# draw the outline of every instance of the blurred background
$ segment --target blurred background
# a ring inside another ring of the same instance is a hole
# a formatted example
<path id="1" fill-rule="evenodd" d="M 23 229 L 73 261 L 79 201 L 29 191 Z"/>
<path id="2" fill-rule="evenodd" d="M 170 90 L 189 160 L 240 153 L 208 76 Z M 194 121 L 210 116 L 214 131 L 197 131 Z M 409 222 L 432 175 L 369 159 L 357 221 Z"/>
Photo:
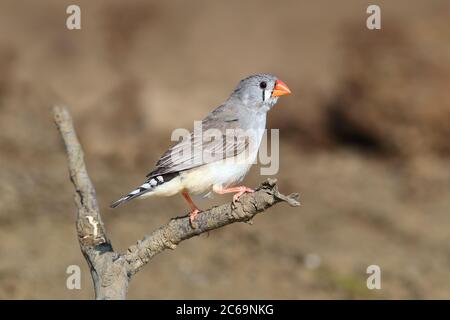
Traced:
<path id="1" fill-rule="evenodd" d="M 182 196 L 133 202 L 113 211 L 108 207 L 111 202 L 140 183 L 169 144 L 173 128 L 189 128 L 225 99 L 241 78 L 259 72 L 271 72 L 287 83 L 294 94 L 282 98 L 269 115 L 269 128 L 280 128 L 280 169 L 277 177 L 283 193 L 300 192 L 302 207 L 294 208 L 281 204 L 258 216 L 252 226 L 238 223 L 182 243 L 176 250 L 162 253 L 136 275 L 129 288 L 129 299 L 250 298 L 300 299 L 369 298 L 450 298 L 450 49 L 450 3 L 446 1 L 252 1 L 23 1 L 1 0 L 0 5 L 0 298 L 89 299 L 94 297 L 88 269 L 79 249 L 75 229 L 75 210 L 62 142 L 52 121 L 51 108 L 57 102 L 69 106 L 86 156 L 87 166 L 96 188 L 107 232 L 116 250 L 122 251 L 155 228 L 188 211 Z M 66 7 L 72 3 L 81 6 L 82 30 L 66 30 Z M 370 3 L 381 6 L 381 31 L 371 31 L 366 28 L 366 8 Z M 75 264 L 82 268 L 82 290 L 66 289 L 66 267 Z M 379 264 L 382 274 L 381 290 L 366 289 L 366 267 Z M 265 179 L 255 166 L 245 181 L 253 187 Z M 211 201 L 198 203 L 202 209 L 231 200 L 221 195 Z"/>

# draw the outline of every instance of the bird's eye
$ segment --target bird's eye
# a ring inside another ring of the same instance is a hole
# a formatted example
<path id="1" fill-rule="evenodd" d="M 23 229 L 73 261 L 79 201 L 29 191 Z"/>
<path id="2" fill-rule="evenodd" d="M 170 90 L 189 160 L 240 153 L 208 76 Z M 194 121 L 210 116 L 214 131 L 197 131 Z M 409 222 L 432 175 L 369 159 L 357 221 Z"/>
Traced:
<path id="1" fill-rule="evenodd" d="M 259 85 L 261 89 L 265 89 L 267 87 L 267 83 L 264 81 L 262 81 L 262 83 L 261 81 Z"/>

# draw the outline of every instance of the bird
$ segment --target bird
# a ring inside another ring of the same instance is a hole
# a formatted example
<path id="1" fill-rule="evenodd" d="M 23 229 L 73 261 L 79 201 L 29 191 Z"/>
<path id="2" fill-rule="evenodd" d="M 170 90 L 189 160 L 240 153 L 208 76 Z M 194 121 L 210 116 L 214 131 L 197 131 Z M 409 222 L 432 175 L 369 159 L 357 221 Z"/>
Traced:
<path id="1" fill-rule="evenodd" d="M 160 158 L 151 172 L 147 174 L 145 182 L 130 192 L 111 204 L 111 208 L 115 208 L 136 198 L 142 199 L 157 196 L 171 196 L 181 193 L 190 207 L 189 218 L 191 225 L 201 211 L 192 200 L 191 196 L 213 192 L 219 194 L 233 193 L 233 204 L 245 193 L 253 193 L 253 189 L 239 184 L 245 177 L 256 158 L 266 125 L 267 114 L 277 102 L 280 96 L 292 93 L 286 84 L 275 76 L 267 73 L 260 73 L 242 79 L 235 88 L 226 101 L 208 114 L 201 122 L 201 130 L 194 130 L 170 147 Z M 212 133 L 210 137 L 205 137 L 207 132 Z"/>

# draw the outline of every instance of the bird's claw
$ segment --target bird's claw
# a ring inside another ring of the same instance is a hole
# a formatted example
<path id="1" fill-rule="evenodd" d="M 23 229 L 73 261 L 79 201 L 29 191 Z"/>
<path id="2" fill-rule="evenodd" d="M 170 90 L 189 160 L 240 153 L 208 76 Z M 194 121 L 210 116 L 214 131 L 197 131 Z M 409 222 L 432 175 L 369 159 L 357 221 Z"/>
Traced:
<path id="1" fill-rule="evenodd" d="M 246 193 L 253 193 L 256 191 L 252 189 L 247 187 L 243 187 L 239 192 L 233 195 L 233 200 L 232 202 L 235 206 L 237 201 L 238 202 L 239 201 L 241 196 Z"/>
<path id="2" fill-rule="evenodd" d="M 192 210 L 189 214 L 189 220 L 191 227 L 196 228 L 195 218 L 196 218 L 200 211 L 199 209 L 196 209 Z"/>

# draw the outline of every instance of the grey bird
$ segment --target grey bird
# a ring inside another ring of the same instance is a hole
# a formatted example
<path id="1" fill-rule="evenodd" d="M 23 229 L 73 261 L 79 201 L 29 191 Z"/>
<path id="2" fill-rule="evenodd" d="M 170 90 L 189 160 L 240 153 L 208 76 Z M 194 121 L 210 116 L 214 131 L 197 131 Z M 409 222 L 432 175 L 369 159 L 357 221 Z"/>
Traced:
<path id="1" fill-rule="evenodd" d="M 190 194 L 203 194 L 212 191 L 219 194 L 234 193 L 233 202 L 238 201 L 241 195 L 254 190 L 244 186 L 236 186 L 241 182 L 256 159 L 258 150 L 264 133 L 267 112 L 275 105 L 279 97 L 291 93 L 286 84 L 271 74 L 256 74 L 242 80 L 224 103 L 208 114 L 201 122 L 201 130 L 195 130 L 167 150 L 158 161 L 153 171 L 149 173 L 144 183 L 126 195 L 111 204 L 112 209 L 135 198 L 144 198 L 154 196 L 171 196 L 181 192 L 191 208 L 189 216 L 191 224 L 200 211 L 191 199 Z"/>

